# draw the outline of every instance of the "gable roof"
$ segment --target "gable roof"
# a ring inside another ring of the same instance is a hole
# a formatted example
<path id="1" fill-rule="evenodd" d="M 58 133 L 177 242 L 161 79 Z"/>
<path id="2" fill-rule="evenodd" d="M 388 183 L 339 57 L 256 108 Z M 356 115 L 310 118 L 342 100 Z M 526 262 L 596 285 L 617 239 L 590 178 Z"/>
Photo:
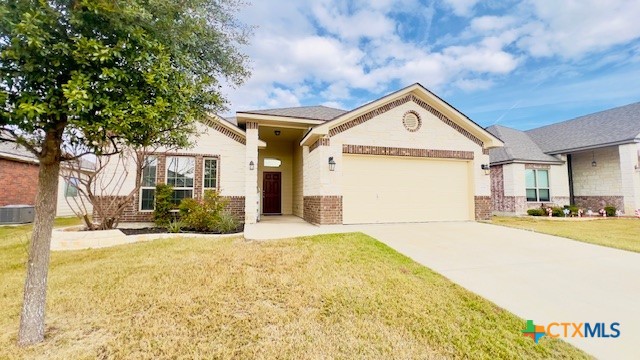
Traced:
<path id="1" fill-rule="evenodd" d="M 485 129 L 502 140 L 506 146 L 499 148 L 493 148 L 489 150 L 491 164 L 498 164 L 512 162 L 556 163 L 562 164 L 564 162 L 550 155 L 544 153 L 541 149 L 525 132 L 507 127 L 498 125 L 494 125 Z"/>
<path id="2" fill-rule="evenodd" d="M 353 110 L 344 113 L 326 122 L 311 129 L 300 142 L 301 145 L 308 145 L 316 139 L 323 136 L 329 135 L 330 131 L 358 117 L 368 113 L 372 113 L 376 109 L 380 109 L 400 99 L 405 98 L 410 96 L 412 100 L 420 102 L 444 121 L 449 121 L 451 126 L 457 127 L 460 131 L 465 132 L 468 136 L 483 144 L 484 148 L 500 147 L 504 144 L 497 138 L 445 101 L 418 83 L 415 83 L 411 85 L 363 105 Z M 377 111 L 373 116 L 378 115 Z"/>
<path id="3" fill-rule="evenodd" d="M 546 154 L 556 154 L 622 144 L 634 142 L 640 142 L 640 102 L 635 103 L 587 115 L 570 120 L 530 130 L 526 132 L 539 146 Z"/>
<path id="4" fill-rule="evenodd" d="M 293 118 L 297 118 L 314 120 L 327 121 L 331 120 L 347 112 L 347 111 L 320 105 L 318 106 L 309 106 L 297 107 L 281 108 L 258 110 L 239 111 L 238 113 L 277 116 Z"/>

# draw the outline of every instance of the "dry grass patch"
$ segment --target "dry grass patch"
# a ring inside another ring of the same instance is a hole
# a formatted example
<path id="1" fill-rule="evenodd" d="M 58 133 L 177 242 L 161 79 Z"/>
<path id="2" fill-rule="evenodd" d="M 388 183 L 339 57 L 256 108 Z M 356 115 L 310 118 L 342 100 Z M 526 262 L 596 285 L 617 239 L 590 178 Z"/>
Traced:
<path id="1" fill-rule="evenodd" d="M 537 345 L 520 334 L 525 322 L 363 234 L 338 234 L 271 242 L 246 242 L 241 239 L 173 239 L 127 245 L 106 249 L 54 253 L 51 266 L 46 342 L 25 350 L 15 346 L 26 255 L 18 241 L 2 239 L 0 257 L 2 283 L 0 290 L 0 358 L 141 358 L 249 358 L 253 359 L 452 358 L 494 359 L 499 358 L 585 358 L 585 354 L 561 341 L 544 339 Z"/>
<path id="2" fill-rule="evenodd" d="M 592 220 L 551 220 L 543 218 L 529 217 L 493 217 L 490 223 L 511 227 L 529 230 L 563 237 L 594 244 L 636 252 L 640 252 L 640 219 L 634 218 L 612 218 Z"/>

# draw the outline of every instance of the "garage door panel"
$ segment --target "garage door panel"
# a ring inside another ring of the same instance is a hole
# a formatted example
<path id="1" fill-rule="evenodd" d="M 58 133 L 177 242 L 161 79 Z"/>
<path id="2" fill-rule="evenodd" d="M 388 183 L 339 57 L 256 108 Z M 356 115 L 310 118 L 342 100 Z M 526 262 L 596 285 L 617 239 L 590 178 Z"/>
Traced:
<path id="1" fill-rule="evenodd" d="M 343 223 L 413 222 L 453 220 L 469 220 L 471 202 L 469 192 L 469 170 L 466 161 L 400 157 L 345 155 L 343 171 Z"/>

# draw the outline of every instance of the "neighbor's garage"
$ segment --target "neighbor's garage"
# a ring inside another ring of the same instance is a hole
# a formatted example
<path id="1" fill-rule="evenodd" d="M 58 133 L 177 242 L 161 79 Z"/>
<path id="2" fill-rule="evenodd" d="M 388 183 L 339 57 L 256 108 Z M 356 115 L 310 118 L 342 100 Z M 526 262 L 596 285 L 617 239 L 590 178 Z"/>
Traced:
<path id="1" fill-rule="evenodd" d="M 469 161 L 442 159 L 343 154 L 343 224 L 372 223 L 385 223 L 470 220 L 474 219 L 473 200 Z"/>

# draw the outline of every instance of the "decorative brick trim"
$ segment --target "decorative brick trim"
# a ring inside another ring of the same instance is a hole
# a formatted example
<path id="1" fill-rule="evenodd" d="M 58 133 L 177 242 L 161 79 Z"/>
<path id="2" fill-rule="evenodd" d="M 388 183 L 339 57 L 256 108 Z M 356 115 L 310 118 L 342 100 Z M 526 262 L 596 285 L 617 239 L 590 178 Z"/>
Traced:
<path id="1" fill-rule="evenodd" d="M 402 120 L 403 124 L 406 130 L 410 132 L 415 132 L 419 130 L 422 124 L 422 121 L 420 116 L 417 112 L 413 110 L 410 110 L 404 113 Z M 414 115 L 417 119 L 417 126 L 413 129 L 409 127 L 408 126 L 406 122 L 407 115 L 411 115 L 410 114 Z"/>
<path id="2" fill-rule="evenodd" d="M 475 196 L 474 201 L 475 199 L 475 220 L 489 220 L 491 217 L 491 196 Z"/>
<path id="3" fill-rule="evenodd" d="M 213 129 L 234 140 L 244 145 L 246 145 L 246 139 L 242 136 L 232 131 L 226 127 L 218 123 L 220 122 L 215 120 L 209 119 L 202 121 L 207 125 Z"/>
<path id="4" fill-rule="evenodd" d="M 421 107 L 434 115 L 439 119 L 475 143 L 482 147 L 483 147 L 483 142 L 465 129 L 451 120 L 443 114 L 424 101 L 420 99 L 412 94 L 410 94 L 390 102 L 375 109 L 359 116 L 354 119 L 333 128 L 329 130 L 329 136 L 333 136 L 343 132 L 351 128 L 361 124 L 396 107 L 412 101 Z"/>
<path id="5" fill-rule="evenodd" d="M 313 224 L 321 225 L 328 224 L 342 224 L 342 196 L 303 196 L 303 216 L 304 220 Z"/>
<path id="6" fill-rule="evenodd" d="M 256 122 L 246 122 L 246 128 L 247 130 L 252 129 L 258 129 L 258 123 Z"/>
<path id="7" fill-rule="evenodd" d="M 330 138 L 319 138 L 317 141 L 312 144 L 309 148 L 309 152 L 311 152 L 320 146 L 330 146 Z"/>
<path id="8" fill-rule="evenodd" d="M 346 154 L 382 155 L 391 156 L 405 156 L 414 157 L 437 158 L 447 158 L 469 160 L 474 160 L 474 152 L 470 151 L 440 150 L 430 149 L 408 148 L 386 147 L 373 146 L 353 145 L 343 144 L 342 152 Z"/>
<path id="9" fill-rule="evenodd" d="M 525 169 L 533 169 L 548 170 L 550 169 L 550 165 L 540 164 L 532 164 L 528 163 L 526 164 L 525 165 Z"/>
<path id="10" fill-rule="evenodd" d="M 490 155 L 489 150 L 490 149 L 483 148 L 482 151 L 483 155 Z"/>

